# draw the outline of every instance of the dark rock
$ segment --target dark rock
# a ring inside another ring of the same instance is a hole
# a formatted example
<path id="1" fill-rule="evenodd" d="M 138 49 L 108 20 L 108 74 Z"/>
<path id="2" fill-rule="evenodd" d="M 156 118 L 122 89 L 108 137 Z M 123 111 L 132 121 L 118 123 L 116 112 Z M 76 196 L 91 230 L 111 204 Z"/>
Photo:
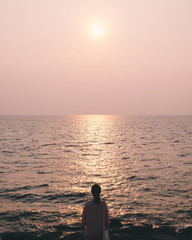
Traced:
<path id="1" fill-rule="evenodd" d="M 111 218 L 113 219 L 110 219 L 110 228 L 121 228 L 123 226 L 119 219 L 115 218 Z"/>
<path id="2" fill-rule="evenodd" d="M 72 233 L 72 234 L 65 236 L 62 238 L 59 239 L 62 240 L 78 240 L 76 239 L 81 240 L 85 240 L 85 238 L 82 233 Z"/>
<path id="3" fill-rule="evenodd" d="M 192 238 L 192 227 L 186 227 L 188 228 L 184 228 L 180 230 L 179 229 L 178 235 L 178 239 L 181 240 L 191 240 Z"/>
<path id="4" fill-rule="evenodd" d="M 58 231 L 69 231 L 73 229 L 74 228 L 72 228 L 68 225 L 61 224 L 53 227 Z"/>
<path id="5" fill-rule="evenodd" d="M 130 232 L 131 230 L 134 234 L 141 235 L 149 235 L 151 233 L 152 229 L 152 225 L 150 224 L 148 225 L 147 223 L 146 225 L 140 226 L 130 227 Z"/>
<path id="6" fill-rule="evenodd" d="M 1 237 L 2 240 L 33 240 L 37 239 L 36 235 L 33 233 L 29 232 L 23 233 L 25 232 L 16 232 L 18 233 L 12 232 L 6 232 L 8 233 L 4 233 Z"/>
<path id="7" fill-rule="evenodd" d="M 82 229 L 82 226 L 80 225 L 71 225 L 73 226 L 61 224 L 53 227 L 58 231 L 67 231 L 65 232 L 70 231 L 77 231 Z"/>
<path id="8" fill-rule="evenodd" d="M 171 236 L 176 236 L 176 228 L 175 227 L 167 226 L 163 226 L 159 228 L 154 228 L 153 231 L 155 233 L 165 234 Z"/>
<path id="9" fill-rule="evenodd" d="M 42 235 L 37 239 L 40 240 L 58 240 L 59 239 L 61 234 L 57 232 L 51 232 L 47 233 L 43 235 Z"/>

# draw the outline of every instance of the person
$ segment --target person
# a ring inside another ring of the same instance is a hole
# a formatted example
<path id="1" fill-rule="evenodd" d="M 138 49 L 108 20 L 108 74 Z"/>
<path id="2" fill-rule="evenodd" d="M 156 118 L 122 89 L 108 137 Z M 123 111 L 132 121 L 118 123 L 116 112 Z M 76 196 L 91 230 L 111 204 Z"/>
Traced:
<path id="1" fill-rule="evenodd" d="M 110 225 L 109 218 L 109 213 L 107 205 L 105 201 L 101 200 L 100 194 L 101 192 L 101 188 L 98 184 L 94 184 L 91 189 L 91 192 L 93 196 L 93 199 L 86 202 L 83 209 L 82 218 L 82 222 L 84 229 L 84 235 L 86 236 L 86 240 L 102 240 L 103 238 L 103 231 L 109 228 L 109 223 Z"/>

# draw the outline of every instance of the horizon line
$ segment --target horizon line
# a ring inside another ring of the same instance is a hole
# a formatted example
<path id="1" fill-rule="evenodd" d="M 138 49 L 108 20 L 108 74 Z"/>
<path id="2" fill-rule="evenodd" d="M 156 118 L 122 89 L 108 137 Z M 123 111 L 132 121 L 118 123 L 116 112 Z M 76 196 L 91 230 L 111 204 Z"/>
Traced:
<path id="1" fill-rule="evenodd" d="M 65 117 L 70 116 L 192 116 L 192 114 L 0 114 L 0 116 L 67 116 Z"/>

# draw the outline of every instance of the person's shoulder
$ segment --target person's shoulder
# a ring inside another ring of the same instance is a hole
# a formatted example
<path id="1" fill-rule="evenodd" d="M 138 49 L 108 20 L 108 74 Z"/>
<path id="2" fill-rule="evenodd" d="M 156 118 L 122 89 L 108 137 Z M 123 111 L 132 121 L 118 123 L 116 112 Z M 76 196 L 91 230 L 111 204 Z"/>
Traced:
<path id="1" fill-rule="evenodd" d="M 102 205 L 107 206 L 107 204 L 105 200 L 101 200 Z"/>
<path id="2" fill-rule="evenodd" d="M 89 200 L 85 202 L 85 206 L 87 206 L 91 204 L 92 204 L 92 200 Z"/>

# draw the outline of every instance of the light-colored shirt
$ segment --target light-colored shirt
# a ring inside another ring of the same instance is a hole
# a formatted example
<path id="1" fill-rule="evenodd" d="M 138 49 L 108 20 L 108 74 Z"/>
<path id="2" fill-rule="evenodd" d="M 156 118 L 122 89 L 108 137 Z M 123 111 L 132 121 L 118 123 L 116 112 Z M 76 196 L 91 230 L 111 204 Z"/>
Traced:
<path id="1" fill-rule="evenodd" d="M 99 204 L 96 204 L 94 200 L 91 200 L 86 202 L 84 208 L 83 207 L 82 221 L 83 225 L 85 228 L 85 235 L 89 237 L 99 237 L 103 235 L 104 227 L 107 228 L 109 227 L 109 215 L 108 208 L 106 202 L 101 200 Z M 104 224 L 103 222 L 104 220 Z"/>

